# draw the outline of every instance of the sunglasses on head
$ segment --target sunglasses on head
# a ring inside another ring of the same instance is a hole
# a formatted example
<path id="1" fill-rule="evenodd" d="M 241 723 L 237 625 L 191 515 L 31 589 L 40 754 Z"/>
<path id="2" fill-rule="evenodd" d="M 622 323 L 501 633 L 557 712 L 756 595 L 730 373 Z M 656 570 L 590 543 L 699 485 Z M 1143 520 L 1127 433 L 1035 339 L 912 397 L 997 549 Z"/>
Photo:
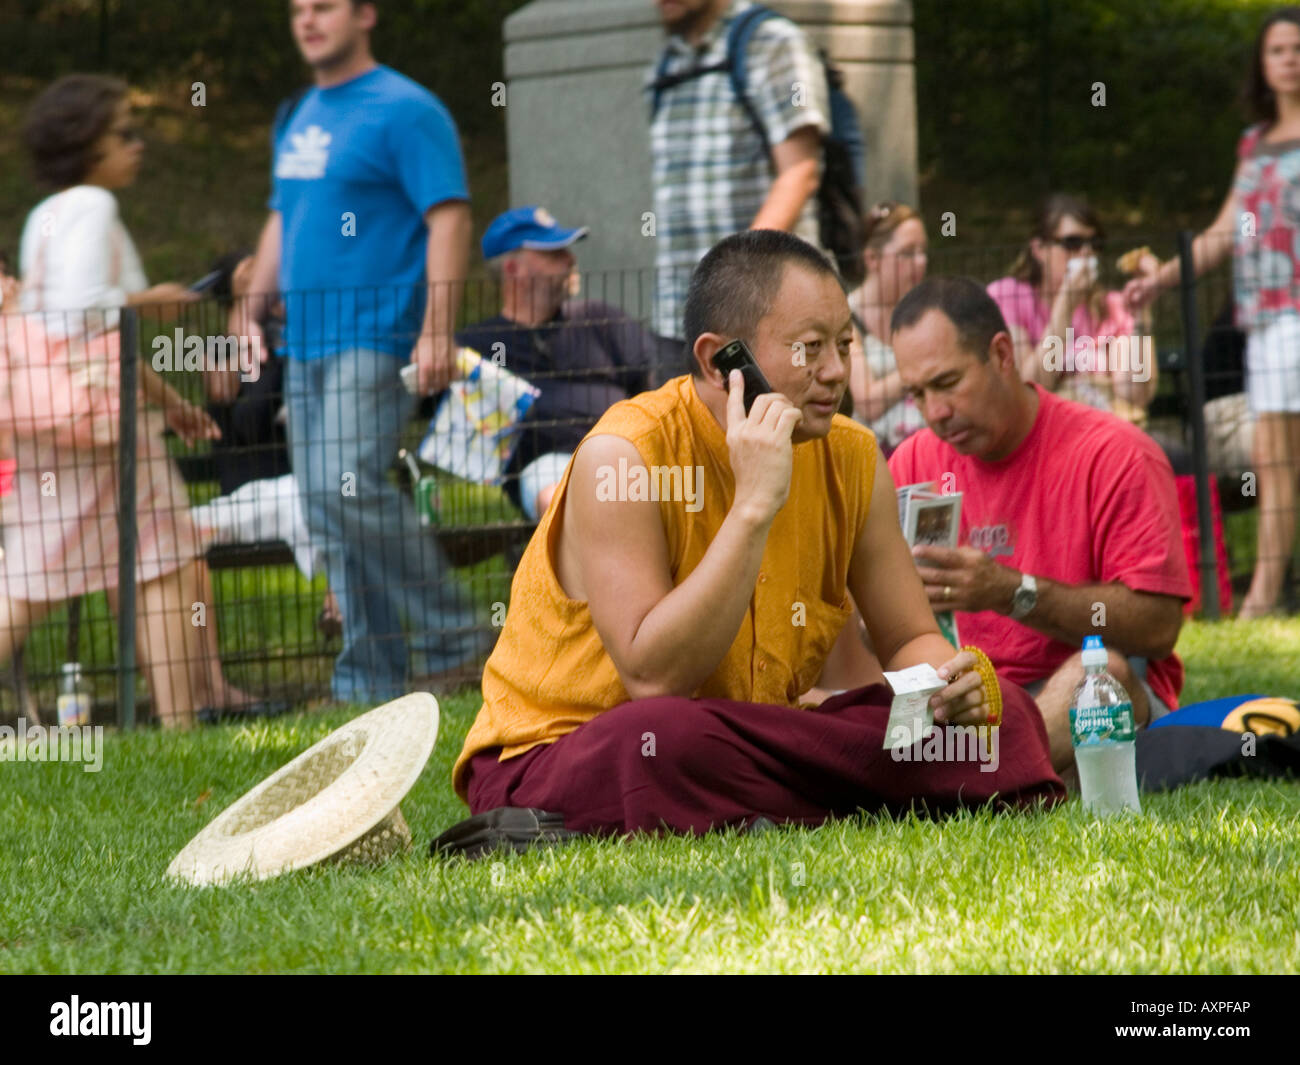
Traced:
<path id="1" fill-rule="evenodd" d="M 1053 242 L 1061 246 L 1069 252 L 1073 253 L 1081 250 L 1085 247 L 1089 247 L 1095 251 L 1103 251 L 1105 246 L 1105 240 L 1097 236 L 1070 235 L 1062 238 L 1053 238 Z"/>

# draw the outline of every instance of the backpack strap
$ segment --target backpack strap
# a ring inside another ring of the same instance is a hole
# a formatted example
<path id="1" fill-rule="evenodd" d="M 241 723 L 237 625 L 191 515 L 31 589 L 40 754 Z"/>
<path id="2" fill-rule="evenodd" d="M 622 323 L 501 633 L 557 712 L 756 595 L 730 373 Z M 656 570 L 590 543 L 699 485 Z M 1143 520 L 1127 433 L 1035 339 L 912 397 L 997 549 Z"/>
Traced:
<path id="1" fill-rule="evenodd" d="M 666 71 L 671 58 L 670 48 L 665 47 L 656 66 L 654 79 L 651 86 L 653 92 L 650 115 L 652 122 L 660 107 L 663 91 L 669 87 Z"/>
<path id="2" fill-rule="evenodd" d="M 751 40 L 760 23 L 771 17 L 782 17 L 776 12 L 759 4 L 755 4 L 734 20 L 729 28 L 727 40 L 727 63 L 734 95 L 745 111 L 762 144 L 762 150 L 772 167 L 770 140 L 765 127 L 747 93 L 746 69 L 747 51 Z"/>
<path id="3" fill-rule="evenodd" d="M 675 74 L 664 73 L 670 56 L 666 51 L 656 71 L 656 76 L 650 87 L 654 91 L 650 117 L 652 121 L 657 113 L 665 90 L 710 73 L 729 71 L 729 63 L 725 60 L 710 66 L 702 67 L 692 67 Z"/>
<path id="4" fill-rule="evenodd" d="M 763 145 L 763 153 L 771 164 L 770 142 L 765 128 L 746 91 L 746 53 L 752 36 L 760 23 L 770 17 L 780 17 L 778 13 L 760 4 L 755 4 L 733 20 L 728 29 L 725 60 L 707 67 L 693 67 L 676 74 L 667 74 L 667 68 L 671 58 L 671 51 L 667 48 L 662 52 L 650 87 L 652 91 L 651 120 L 656 116 L 665 90 L 709 73 L 724 72 L 729 74 L 734 96 L 741 105 Z"/>

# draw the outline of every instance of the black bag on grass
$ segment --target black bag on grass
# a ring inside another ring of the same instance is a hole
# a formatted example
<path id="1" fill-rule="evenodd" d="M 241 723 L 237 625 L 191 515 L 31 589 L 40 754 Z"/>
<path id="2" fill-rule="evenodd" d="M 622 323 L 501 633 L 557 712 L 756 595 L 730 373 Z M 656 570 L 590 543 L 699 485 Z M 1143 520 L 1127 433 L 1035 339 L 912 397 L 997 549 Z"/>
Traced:
<path id="1" fill-rule="evenodd" d="M 1300 733 L 1284 736 L 1252 733 L 1253 743 L 1244 742 L 1245 733 L 1200 725 L 1190 725 L 1144 729 L 1136 735 L 1136 766 L 1139 783 L 1143 791 L 1162 791 L 1195 781 L 1226 777 L 1244 777 L 1258 779 L 1300 779 Z"/>

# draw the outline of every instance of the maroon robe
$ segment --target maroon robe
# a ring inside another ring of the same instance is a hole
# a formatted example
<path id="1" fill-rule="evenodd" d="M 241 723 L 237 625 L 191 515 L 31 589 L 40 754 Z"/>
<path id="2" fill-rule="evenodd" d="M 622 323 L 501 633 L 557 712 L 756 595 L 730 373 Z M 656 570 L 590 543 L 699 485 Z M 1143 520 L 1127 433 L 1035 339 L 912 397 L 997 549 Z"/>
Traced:
<path id="1" fill-rule="evenodd" d="M 501 763 L 498 749 L 480 752 L 469 763 L 468 798 L 474 815 L 501 806 L 535 807 L 562 814 L 567 829 L 594 834 L 669 831 L 701 834 L 712 828 L 747 825 L 762 816 L 773 822 L 814 825 L 861 810 L 901 813 L 915 807 L 935 814 L 992 803 L 1001 810 L 1055 805 L 1065 799 L 1065 789 L 1051 765 L 1045 727 L 1035 702 L 1022 689 L 1003 679 L 1004 712 L 996 747 L 996 770 L 991 759 L 926 761 L 926 739 L 907 749 L 908 761 L 882 748 L 892 693 L 881 683 L 842 693 L 812 711 L 726 700 L 659 697 L 631 701 L 610 709 L 554 743 L 542 745 Z"/>

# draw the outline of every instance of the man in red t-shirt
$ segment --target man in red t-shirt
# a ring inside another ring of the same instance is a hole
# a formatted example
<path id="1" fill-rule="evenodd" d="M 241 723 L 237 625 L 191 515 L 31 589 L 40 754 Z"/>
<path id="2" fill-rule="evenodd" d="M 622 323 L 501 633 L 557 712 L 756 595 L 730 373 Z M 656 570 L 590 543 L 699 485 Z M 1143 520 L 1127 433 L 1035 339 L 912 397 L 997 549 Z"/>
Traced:
<path id="1" fill-rule="evenodd" d="M 1079 651 L 1085 635 L 1100 634 L 1110 652 L 1110 670 L 1129 692 L 1140 727 L 1176 707 L 1184 670 L 1174 651 L 1190 589 L 1172 469 L 1159 447 L 1139 430 L 1110 414 L 1065 400 L 1020 379 L 1011 338 L 997 305 L 976 282 L 961 278 L 931 278 L 909 292 L 894 311 L 892 343 L 901 379 L 930 427 L 905 440 L 888 462 L 897 486 L 933 480 L 936 492 L 962 492 L 959 547 L 917 546 L 913 553 L 934 609 L 955 609 L 961 640 L 985 648 L 1003 678 L 1024 686 L 1035 698 L 1046 723 L 1054 766 L 1061 771 L 1073 763 L 1068 712 L 1071 693 L 1083 674 Z"/>

